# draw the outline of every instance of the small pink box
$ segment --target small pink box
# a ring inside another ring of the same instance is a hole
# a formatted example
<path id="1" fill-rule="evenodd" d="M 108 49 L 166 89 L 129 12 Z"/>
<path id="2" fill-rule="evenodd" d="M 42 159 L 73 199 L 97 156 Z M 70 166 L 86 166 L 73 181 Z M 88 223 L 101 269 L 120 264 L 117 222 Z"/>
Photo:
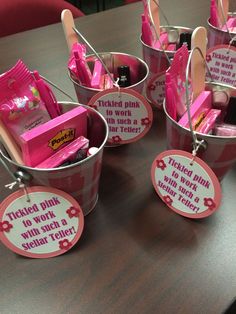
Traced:
<path id="1" fill-rule="evenodd" d="M 83 106 L 79 106 L 45 123 L 26 132 L 21 135 L 22 146 L 21 146 L 24 164 L 28 166 L 34 167 L 39 164 L 46 159 L 51 156 L 61 148 L 68 144 L 80 136 L 87 137 L 87 111 Z"/>

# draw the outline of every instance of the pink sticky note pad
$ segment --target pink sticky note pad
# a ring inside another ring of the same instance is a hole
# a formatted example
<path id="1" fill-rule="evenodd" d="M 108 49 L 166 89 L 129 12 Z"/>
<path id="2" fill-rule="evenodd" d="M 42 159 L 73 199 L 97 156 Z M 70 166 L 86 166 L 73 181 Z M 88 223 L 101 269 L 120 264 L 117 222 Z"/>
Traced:
<path id="1" fill-rule="evenodd" d="M 85 137 L 87 136 L 87 111 L 83 106 L 79 106 L 45 123 L 26 132 L 21 135 L 23 160 L 26 165 L 29 166 L 34 167 L 39 164 L 44 160 L 51 156 L 61 148 L 68 144 L 81 135 Z"/>
<path id="2" fill-rule="evenodd" d="M 194 121 L 197 121 L 199 116 L 203 115 L 202 119 L 212 107 L 212 93 L 209 91 L 204 91 L 199 94 L 199 95 L 190 106 L 190 113 L 193 124 L 194 124 Z M 188 127 L 189 125 L 189 120 L 187 111 L 186 111 L 181 118 L 178 123 L 182 126 L 184 127 Z"/>

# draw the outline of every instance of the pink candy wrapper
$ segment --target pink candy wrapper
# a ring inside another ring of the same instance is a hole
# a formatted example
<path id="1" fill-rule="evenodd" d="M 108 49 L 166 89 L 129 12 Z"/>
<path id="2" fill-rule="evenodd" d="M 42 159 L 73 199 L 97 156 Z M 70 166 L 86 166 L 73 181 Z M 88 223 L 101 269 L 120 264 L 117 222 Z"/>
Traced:
<path id="1" fill-rule="evenodd" d="M 57 167 L 61 165 L 65 162 L 68 161 L 73 163 L 74 162 L 79 161 L 76 156 L 78 152 L 79 151 L 83 150 L 84 152 L 83 156 L 86 156 L 88 148 L 89 148 L 89 140 L 83 136 L 80 136 L 69 144 L 58 151 L 53 155 L 45 160 L 41 163 L 36 166 L 38 168 L 53 168 Z"/>
<path id="2" fill-rule="evenodd" d="M 50 120 L 50 116 L 36 86 L 33 76 L 21 60 L 19 60 L 14 67 L 0 76 L 0 88 L 1 92 L 0 97 L 0 116 L 3 122 L 18 144 L 21 144 L 19 136 L 26 131 L 29 130 Z"/>

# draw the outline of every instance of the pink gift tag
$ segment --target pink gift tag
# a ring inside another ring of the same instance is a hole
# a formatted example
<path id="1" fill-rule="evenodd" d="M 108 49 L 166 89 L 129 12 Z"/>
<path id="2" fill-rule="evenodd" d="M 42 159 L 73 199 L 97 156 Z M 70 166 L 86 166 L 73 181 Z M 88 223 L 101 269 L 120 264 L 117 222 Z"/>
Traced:
<path id="1" fill-rule="evenodd" d="M 81 209 L 77 201 L 68 194 L 60 190 L 53 188 L 41 186 L 27 187 L 27 196 L 25 191 L 21 189 L 10 195 L 1 203 L 0 210 L 0 239 L 7 247 L 16 253 L 25 256 L 33 258 L 45 258 L 52 257 L 63 254 L 73 247 L 79 239 L 82 233 L 84 225 L 84 217 Z"/>
<path id="2" fill-rule="evenodd" d="M 113 88 L 111 89 L 105 90 L 98 93 L 89 101 L 88 105 L 94 108 L 102 114 L 108 123 L 109 131 L 108 142 L 112 144 L 125 144 L 134 142 L 143 137 L 149 130 L 152 124 L 153 116 L 152 109 L 151 107 L 144 97 L 135 91 L 130 89 L 119 88 Z"/>
<path id="3" fill-rule="evenodd" d="M 218 45 L 209 49 L 206 54 L 206 61 L 211 74 L 211 76 L 210 77 L 207 71 L 206 75 L 208 79 L 212 79 L 214 82 L 218 82 L 222 84 L 225 84 L 236 87 L 236 47 L 228 45 Z"/>
<path id="4" fill-rule="evenodd" d="M 157 74 L 156 74 L 151 78 L 146 89 L 146 92 L 148 100 L 155 106 L 159 109 L 162 109 L 165 96 L 165 71 L 162 72 Z"/>
<path id="5" fill-rule="evenodd" d="M 216 211 L 220 204 L 221 198 L 221 189 L 220 184 L 216 176 L 209 166 L 198 157 L 193 158 L 192 154 L 179 150 L 168 150 L 158 155 L 153 162 L 151 170 L 151 176 L 153 185 L 157 193 L 170 209 L 183 216 L 191 218 L 203 218 L 211 215 Z"/>

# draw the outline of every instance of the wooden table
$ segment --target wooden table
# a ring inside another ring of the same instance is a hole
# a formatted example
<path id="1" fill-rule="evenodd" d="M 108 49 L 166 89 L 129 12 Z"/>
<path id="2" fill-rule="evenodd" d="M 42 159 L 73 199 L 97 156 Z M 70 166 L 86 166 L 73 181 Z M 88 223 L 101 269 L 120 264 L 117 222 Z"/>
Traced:
<path id="1" fill-rule="evenodd" d="M 0 279 L 1 283 L 0 304 L 0 314 L 78 313 L 83 314 L 112 313 L 181 313 L 214 314 L 222 312 L 236 295 L 236 251 L 235 247 L 236 233 L 236 218 L 235 195 L 236 167 L 231 170 L 222 183 L 223 196 L 221 208 L 211 217 L 196 221 L 184 218 L 170 211 L 159 198 L 153 188 L 150 177 L 150 168 L 155 156 L 166 148 L 165 118 L 163 114 L 154 110 L 154 123 L 149 133 L 141 140 L 136 143 L 105 149 L 102 175 L 100 183 L 99 200 L 94 211 L 85 218 L 85 227 L 82 237 L 74 248 L 68 253 L 55 258 L 38 260 L 21 257 L 12 252 L 0 243 Z M 27 64 L 30 69 L 35 69 L 62 87 L 75 97 L 73 87 L 66 74 L 68 53 L 61 23 L 0 39 L 0 73 L 4 72 L 20 58 Z M 141 2 L 77 19 L 76 25 L 98 51 L 120 51 L 142 56 L 141 46 L 139 39 L 142 6 Z M 205 25 L 209 12 L 209 1 L 203 0 L 165 0 L 161 5 L 171 24 L 191 27 Z M 1 167 L 1 200 L 11 192 L 3 187 L 12 180 Z"/>

